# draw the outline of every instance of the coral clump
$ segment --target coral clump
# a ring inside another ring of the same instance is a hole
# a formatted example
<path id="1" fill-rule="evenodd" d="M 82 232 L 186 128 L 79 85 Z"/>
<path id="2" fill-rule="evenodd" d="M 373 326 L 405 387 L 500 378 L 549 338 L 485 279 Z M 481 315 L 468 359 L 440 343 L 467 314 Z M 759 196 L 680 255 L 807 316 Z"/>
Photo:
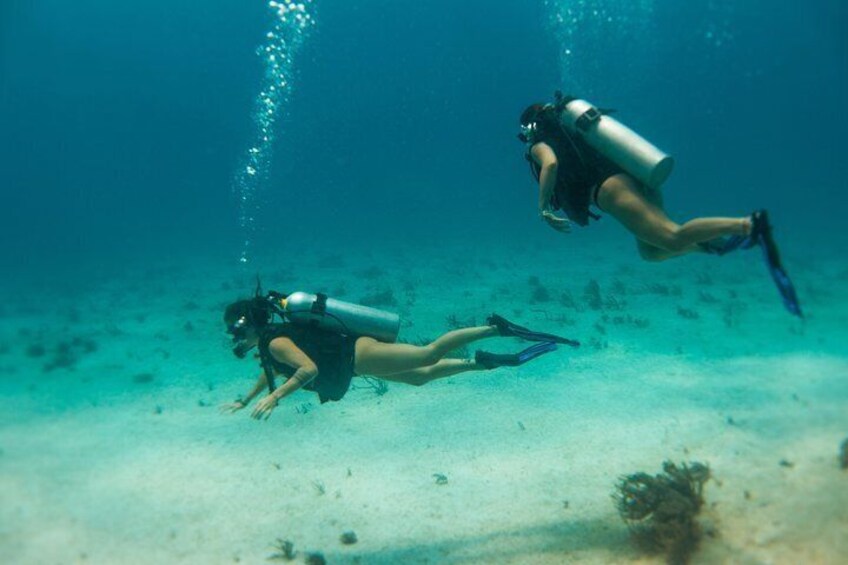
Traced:
<path id="1" fill-rule="evenodd" d="M 642 472 L 621 477 L 613 496 L 619 513 L 628 525 L 635 541 L 645 550 L 666 553 L 669 563 L 678 564 L 687 563 L 703 535 L 696 518 L 703 504 L 703 486 L 710 477 L 709 466 L 696 462 L 679 466 L 667 460 L 663 465 L 663 472 L 654 476 Z"/>

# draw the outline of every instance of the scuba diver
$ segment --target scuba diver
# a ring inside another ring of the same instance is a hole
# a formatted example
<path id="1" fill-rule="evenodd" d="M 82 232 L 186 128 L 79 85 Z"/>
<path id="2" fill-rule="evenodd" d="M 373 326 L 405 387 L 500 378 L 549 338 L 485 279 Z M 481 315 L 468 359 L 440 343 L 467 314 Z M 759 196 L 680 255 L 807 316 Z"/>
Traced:
<path id="1" fill-rule="evenodd" d="M 759 245 L 786 307 L 793 315 L 803 317 L 795 290 L 782 265 L 766 210 L 759 210 L 746 217 L 710 217 L 693 219 L 681 225 L 674 222 L 665 214 L 660 187 L 670 174 L 674 163 L 672 158 L 609 115 L 615 110 L 598 109 L 585 101 L 556 92 L 554 104 L 532 104 L 521 113 L 519 139 L 527 145 L 526 158 L 539 185 L 538 210 L 543 221 L 559 232 L 569 233 L 572 222 L 585 227 L 591 219 L 600 219 L 589 209 L 592 205 L 612 216 L 635 236 L 640 256 L 646 261 L 660 261 L 694 252 L 722 255 L 740 248 L 747 249 Z M 555 215 L 554 210 L 561 210 L 566 217 Z"/>
<path id="2" fill-rule="evenodd" d="M 550 334 L 535 332 L 510 322 L 495 314 L 488 318 L 487 325 L 453 330 L 424 346 L 395 343 L 401 322 L 396 314 L 329 298 L 325 295 L 297 292 L 289 295 L 273 292 L 263 295 L 258 287 L 253 298 L 236 301 L 226 307 L 224 321 L 235 345 L 232 352 L 243 359 L 251 349 L 257 348 L 262 371 L 254 386 L 247 395 L 221 407 L 222 412 L 234 412 L 244 408 L 267 387 L 268 394 L 258 402 L 252 413 L 253 418 L 267 420 L 279 401 L 300 388 L 316 392 L 321 402 L 341 400 L 348 390 L 354 376 L 372 376 L 391 381 L 420 386 L 434 380 L 469 371 L 487 370 L 505 366 L 518 366 L 556 349 L 558 343 L 578 348 L 579 342 Z M 444 358 L 448 353 L 478 340 L 496 336 L 516 337 L 537 343 L 517 353 L 503 354 L 477 351 L 473 359 Z M 284 382 L 277 387 L 275 376 L 283 376 Z"/>

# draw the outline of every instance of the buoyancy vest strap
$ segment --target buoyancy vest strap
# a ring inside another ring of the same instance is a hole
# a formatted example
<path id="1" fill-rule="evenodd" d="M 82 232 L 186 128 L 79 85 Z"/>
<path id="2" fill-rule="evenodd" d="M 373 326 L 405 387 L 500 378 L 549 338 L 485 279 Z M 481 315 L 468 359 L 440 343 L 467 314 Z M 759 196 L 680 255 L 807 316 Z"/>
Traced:
<path id="1" fill-rule="evenodd" d="M 269 393 L 273 393 L 276 388 L 274 374 L 273 366 L 268 357 L 270 355 L 270 351 L 260 349 L 260 360 L 263 371 L 265 375 L 266 383 L 268 387 Z"/>
<path id="2" fill-rule="evenodd" d="M 266 381 L 270 394 L 276 389 L 274 373 L 274 366 L 271 357 L 270 346 L 270 342 L 279 337 L 287 335 L 283 332 L 275 331 L 271 328 L 267 328 L 260 337 L 259 346 L 259 351 L 260 363 L 265 376 Z"/>

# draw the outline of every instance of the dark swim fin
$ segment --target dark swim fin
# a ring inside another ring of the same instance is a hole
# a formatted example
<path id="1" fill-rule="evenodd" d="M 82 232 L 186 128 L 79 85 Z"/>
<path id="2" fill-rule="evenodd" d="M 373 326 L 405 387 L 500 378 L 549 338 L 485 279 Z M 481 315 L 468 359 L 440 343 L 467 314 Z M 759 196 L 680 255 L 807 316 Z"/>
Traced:
<path id="1" fill-rule="evenodd" d="M 475 355 L 475 362 L 487 369 L 492 369 L 503 366 L 520 366 L 527 362 L 557 349 L 557 345 L 550 341 L 537 343 L 517 353 L 509 354 L 497 354 L 478 350 Z"/>
<path id="2" fill-rule="evenodd" d="M 771 275 L 780 293 L 786 309 L 791 313 L 799 317 L 803 317 L 796 291 L 782 264 L 777 246 L 772 234 L 772 230 L 766 210 L 757 210 L 751 216 L 752 226 L 750 234 L 746 236 L 738 235 L 716 239 L 700 243 L 699 246 L 707 253 L 721 256 L 739 249 L 749 249 L 755 246 L 759 245 L 763 251 L 764 256 Z"/>
<path id="3" fill-rule="evenodd" d="M 487 319 L 487 323 L 497 327 L 499 335 L 507 337 L 517 337 L 528 341 L 547 342 L 557 343 L 577 347 L 581 346 L 578 341 L 551 334 L 540 332 L 536 332 L 529 329 L 510 322 L 501 316 L 494 314 Z"/>
<path id="4" fill-rule="evenodd" d="M 763 254 L 772 277 L 780 293 L 786 308 L 791 314 L 804 318 L 794 285 L 783 267 L 777 245 L 774 240 L 767 212 L 763 209 L 752 213 L 753 226 L 752 231 L 752 236 L 763 250 Z"/>
<path id="5" fill-rule="evenodd" d="M 718 238 L 708 241 L 697 244 L 706 252 L 715 255 L 722 256 L 738 249 L 747 249 L 757 244 L 757 242 L 753 235 L 746 236 L 738 235 Z"/>

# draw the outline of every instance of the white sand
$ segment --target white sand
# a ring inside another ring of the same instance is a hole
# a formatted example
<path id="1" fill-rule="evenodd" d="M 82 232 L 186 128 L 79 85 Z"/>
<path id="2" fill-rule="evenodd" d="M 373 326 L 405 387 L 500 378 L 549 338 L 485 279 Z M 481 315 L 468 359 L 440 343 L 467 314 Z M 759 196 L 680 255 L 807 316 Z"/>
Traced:
<path id="1" fill-rule="evenodd" d="M 698 257 L 660 265 L 642 265 L 623 244 L 619 263 L 591 263 L 591 255 L 549 248 L 488 250 L 485 260 L 468 249 L 452 249 L 446 257 L 424 249 L 414 257 L 397 252 L 350 254 L 341 269 L 319 260 L 294 275 L 267 274 L 266 284 L 282 289 L 347 289 L 346 300 L 391 286 L 407 321 L 404 338 L 431 337 L 446 329 L 446 315 L 482 320 L 493 310 L 536 327 L 583 339 L 582 350 L 557 352 L 519 369 L 464 375 L 416 388 L 393 384 L 382 398 L 365 389 L 352 390 L 342 402 L 320 405 L 311 393 L 300 393 L 279 407 L 268 422 L 253 422 L 246 412 L 223 416 L 213 407 L 248 390 L 257 368 L 230 356 L 220 323 L 221 305 L 250 291 L 247 277 L 235 291 L 220 288 L 230 278 L 212 263 L 134 271 L 105 283 L 93 283 L 39 311 L 36 301 L 6 310 L 2 325 L 2 409 L 0 416 L 0 563 L 264 563 L 276 538 L 292 539 L 302 561 L 306 551 L 321 551 L 330 563 L 663 563 L 661 556 L 645 557 L 633 546 L 610 498 L 617 476 L 638 471 L 658 473 L 663 460 L 706 462 L 712 469 L 703 517 L 719 534 L 703 541 L 694 563 L 843 563 L 848 551 L 848 472 L 838 469 L 837 447 L 848 435 L 848 353 L 844 348 L 848 302 L 839 286 L 821 282 L 848 273 L 845 263 L 812 258 L 795 274 L 809 317 L 800 324 L 783 311 L 760 263 L 739 255 L 719 261 Z M 81 358 L 75 370 L 40 371 L 50 357 L 28 358 L 20 327 L 42 336 L 48 345 L 77 334 L 98 340 L 99 350 Z M 580 304 L 587 279 L 596 277 L 606 297 L 617 278 L 627 287 L 625 310 L 576 312 L 556 302 L 566 288 Z M 555 296 L 552 303 L 528 305 L 532 274 Z M 378 263 L 387 272 L 373 282 L 358 273 Z M 648 292 L 651 281 L 681 288 L 666 295 Z M 485 343 L 496 351 L 521 347 L 510 339 Z M 338 538 L 343 531 L 355 530 L 359 542 L 345 547 Z M 646 329 L 613 318 L 628 315 L 650 321 Z M 574 326 L 560 326 L 541 311 L 574 319 Z M 678 306 L 699 311 L 698 320 L 678 316 Z M 723 319 L 726 305 L 735 305 L 732 328 Z M 153 383 L 133 383 L 139 373 L 153 373 Z M 80 310 L 79 322 L 65 316 L 71 306 Z M 437 472 L 449 478 L 446 485 L 435 484 Z M 403 290 L 404 282 L 415 284 L 414 296 Z M 719 301 L 705 304 L 701 291 Z M 305 415 L 295 409 L 311 402 Z"/>

